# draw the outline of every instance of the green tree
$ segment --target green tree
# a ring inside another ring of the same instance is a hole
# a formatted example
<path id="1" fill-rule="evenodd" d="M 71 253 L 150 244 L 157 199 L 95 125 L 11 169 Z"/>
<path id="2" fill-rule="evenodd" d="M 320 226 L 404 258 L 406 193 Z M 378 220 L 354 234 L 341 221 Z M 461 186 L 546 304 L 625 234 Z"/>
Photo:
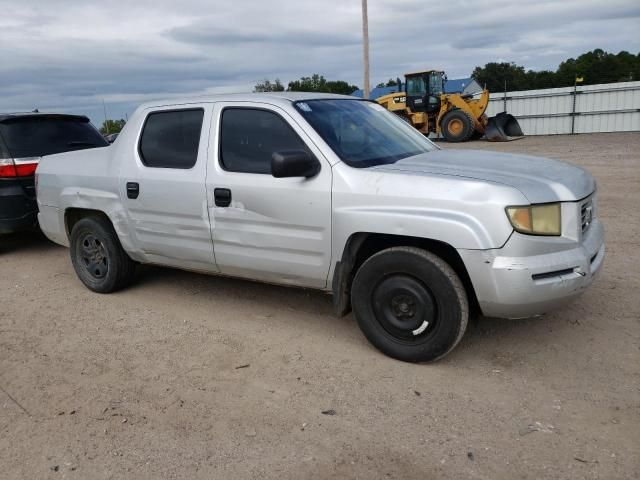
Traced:
<path id="1" fill-rule="evenodd" d="M 300 80 L 290 81 L 287 90 L 290 91 L 297 91 L 320 92 L 328 92 L 327 82 L 325 78 L 318 74 L 314 74 L 310 77 L 301 77 Z"/>
<path id="2" fill-rule="evenodd" d="M 302 77 L 298 80 L 289 82 L 287 90 L 292 91 L 312 92 L 333 93 L 348 95 L 359 89 L 356 85 L 351 85 L 347 82 L 341 80 L 333 81 L 327 81 L 324 76 L 318 74 L 314 74 L 309 77 Z"/>
<path id="3" fill-rule="evenodd" d="M 262 82 L 257 83 L 254 88 L 253 92 L 279 92 L 285 90 L 284 86 L 281 82 L 277 77 L 273 83 L 268 79 L 266 79 Z"/>
<path id="4" fill-rule="evenodd" d="M 555 72 L 548 70 L 537 71 L 529 70 L 526 74 L 526 84 L 524 85 L 525 89 L 540 89 L 553 88 L 557 86 L 557 76 Z"/>
<path id="5" fill-rule="evenodd" d="M 329 93 L 349 95 L 358 90 L 358 86 L 352 85 L 345 81 L 339 80 L 337 81 L 329 81 L 326 83 Z"/>
<path id="6" fill-rule="evenodd" d="M 485 85 L 491 92 L 499 92 L 504 90 L 506 81 L 508 90 L 513 91 L 518 90 L 539 89 L 572 86 L 576 77 L 584 77 L 584 84 L 593 84 L 640 80 L 640 53 L 636 54 L 621 50 L 618 54 L 608 53 L 601 49 L 596 49 L 585 53 L 575 58 L 570 58 L 562 62 L 555 71 L 545 70 L 541 71 L 525 70 L 524 67 L 511 63 L 489 63 L 482 67 L 476 67 L 473 72 L 473 76 L 481 85 Z"/>
<path id="7" fill-rule="evenodd" d="M 101 134 L 106 135 L 108 134 L 119 133 L 127 122 L 123 119 L 117 120 L 110 119 L 106 119 L 103 123 L 99 130 Z"/>
<path id="8" fill-rule="evenodd" d="M 526 77 L 526 73 L 524 67 L 516 65 L 515 63 L 501 62 L 503 63 L 491 62 L 482 67 L 476 67 L 471 75 L 481 86 L 485 86 L 491 92 L 495 92 L 504 91 L 506 82 L 507 90 L 522 90 L 527 88 Z"/>
<path id="9" fill-rule="evenodd" d="M 622 51 L 617 54 L 608 53 L 599 48 L 595 50 L 585 53 L 575 59 L 571 58 L 561 63 L 558 68 L 557 72 L 561 86 L 566 86 L 573 85 L 576 76 L 580 76 L 584 78 L 584 84 L 610 83 L 614 82 L 640 80 L 640 54 L 634 55 L 626 51 Z"/>
<path id="10" fill-rule="evenodd" d="M 397 80 L 391 79 L 389 79 L 386 83 L 382 82 L 377 85 L 376 84 L 376 88 L 380 88 L 396 86 L 397 84 Z"/>

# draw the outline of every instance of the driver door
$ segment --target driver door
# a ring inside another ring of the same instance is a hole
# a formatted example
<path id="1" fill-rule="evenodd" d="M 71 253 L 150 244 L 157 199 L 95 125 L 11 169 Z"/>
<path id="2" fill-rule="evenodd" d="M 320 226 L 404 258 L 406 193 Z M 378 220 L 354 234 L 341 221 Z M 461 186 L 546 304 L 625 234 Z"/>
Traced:
<path id="1" fill-rule="evenodd" d="M 279 107 L 267 104 L 250 102 L 224 102 L 215 106 L 210 148 L 206 181 L 211 229 L 217 265 L 223 274 L 261 280 L 269 282 L 325 289 L 330 264 L 331 246 L 331 195 L 332 175 L 331 166 L 291 116 Z M 274 151 L 305 149 L 318 159 L 321 165 L 320 173 L 311 178 L 276 178 L 271 175 L 271 157 Z"/>

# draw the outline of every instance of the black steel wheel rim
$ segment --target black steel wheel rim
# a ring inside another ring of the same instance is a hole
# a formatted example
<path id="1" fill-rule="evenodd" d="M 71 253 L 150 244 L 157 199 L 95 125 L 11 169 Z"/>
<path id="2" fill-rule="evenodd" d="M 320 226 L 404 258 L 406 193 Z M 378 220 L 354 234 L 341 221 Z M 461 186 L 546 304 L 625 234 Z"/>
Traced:
<path id="1" fill-rule="evenodd" d="M 109 265 L 109 258 L 107 250 L 102 241 L 92 233 L 87 233 L 81 239 L 79 245 L 79 250 L 82 265 L 91 276 L 96 279 L 101 279 L 105 277 L 108 271 Z"/>
<path id="2" fill-rule="evenodd" d="M 409 342 L 423 341 L 425 337 L 432 333 L 437 323 L 437 304 L 431 291 L 419 280 L 411 276 L 403 274 L 394 274 L 383 278 L 372 291 L 372 305 L 375 318 L 380 325 L 388 334 L 397 339 Z"/>

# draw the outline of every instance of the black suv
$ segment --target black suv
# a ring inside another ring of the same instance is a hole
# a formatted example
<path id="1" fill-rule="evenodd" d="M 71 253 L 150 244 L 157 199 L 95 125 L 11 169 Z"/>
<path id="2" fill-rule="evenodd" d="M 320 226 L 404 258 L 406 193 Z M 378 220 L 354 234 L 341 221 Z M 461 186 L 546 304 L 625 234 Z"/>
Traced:
<path id="1" fill-rule="evenodd" d="M 0 114 L 0 234 L 9 233 L 30 228 L 37 225 L 37 207 L 34 181 L 35 173 L 40 157 L 67 151 L 108 146 L 107 142 L 85 116 L 37 113 L 17 113 L 15 114 Z"/>

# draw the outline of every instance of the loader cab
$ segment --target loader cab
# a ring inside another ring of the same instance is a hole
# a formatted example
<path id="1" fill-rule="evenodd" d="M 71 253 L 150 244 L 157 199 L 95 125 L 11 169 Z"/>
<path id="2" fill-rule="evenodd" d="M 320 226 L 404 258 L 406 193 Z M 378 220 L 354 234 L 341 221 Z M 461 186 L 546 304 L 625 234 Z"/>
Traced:
<path id="1" fill-rule="evenodd" d="M 406 89 L 406 102 L 408 107 L 414 112 L 424 112 L 428 114 L 433 114 L 439 111 L 441 102 L 440 97 L 444 92 L 444 72 L 434 71 L 425 71 L 405 75 Z"/>

